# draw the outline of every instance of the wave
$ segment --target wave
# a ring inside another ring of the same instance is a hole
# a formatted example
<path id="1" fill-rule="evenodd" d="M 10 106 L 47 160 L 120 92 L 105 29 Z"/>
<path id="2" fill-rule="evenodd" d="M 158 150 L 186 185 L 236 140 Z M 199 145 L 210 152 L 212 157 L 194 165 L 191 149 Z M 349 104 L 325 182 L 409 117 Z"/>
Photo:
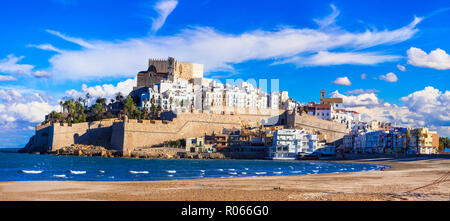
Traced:
<path id="1" fill-rule="evenodd" d="M 275 174 L 280 174 L 284 173 L 280 171 L 278 172 L 272 172 Z"/>
<path id="2" fill-rule="evenodd" d="M 233 175 L 237 175 L 237 172 L 230 172 L 227 174 Z"/>
<path id="3" fill-rule="evenodd" d="M 267 172 L 255 172 L 255 174 L 261 175 L 262 174 L 267 174 Z"/>
<path id="4" fill-rule="evenodd" d="M 150 172 L 148 171 L 129 171 L 129 173 L 134 174 L 147 174 Z"/>
<path id="5" fill-rule="evenodd" d="M 229 171 L 235 171 L 235 169 L 226 169 Z"/>
<path id="6" fill-rule="evenodd" d="M 249 170 L 249 168 L 244 168 L 245 170 Z"/>
<path id="7" fill-rule="evenodd" d="M 244 172 L 241 172 L 241 174 L 246 175 L 248 173 Z"/>
<path id="8" fill-rule="evenodd" d="M 291 171 L 291 173 L 301 173 L 303 171 Z"/>
<path id="9" fill-rule="evenodd" d="M 170 174 L 166 176 L 170 177 L 173 177 L 175 175 Z"/>
<path id="10" fill-rule="evenodd" d="M 317 173 L 320 171 L 318 170 L 312 170 L 312 172 Z"/>
<path id="11" fill-rule="evenodd" d="M 42 170 L 21 170 L 22 173 L 31 174 L 39 174 L 43 172 Z"/>
<path id="12" fill-rule="evenodd" d="M 100 170 L 97 172 L 101 173 L 105 173 L 105 171 L 104 170 Z"/>
<path id="13" fill-rule="evenodd" d="M 178 171 L 174 170 L 166 170 L 167 173 L 176 173 Z"/>
<path id="14" fill-rule="evenodd" d="M 216 169 L 219 171 L 223 171 L 223 169 Z"/>
<path id="15" fill-rule="evenodd" d="M 205 170 L 200 170 L 200 172 L 205 173 Z"/>
<path id="16" fill-rule="evenodd" d="M 67 178 L 68 177 L 64 174 L 60 175 L 53 175 L 53 177 L 63 178 Z"/>
<path id="17" fill-rule="evenodd" d="M 70 170 L 68 171 L 72 174 L 86 174 L 86 171 L 76 171 Z"/>

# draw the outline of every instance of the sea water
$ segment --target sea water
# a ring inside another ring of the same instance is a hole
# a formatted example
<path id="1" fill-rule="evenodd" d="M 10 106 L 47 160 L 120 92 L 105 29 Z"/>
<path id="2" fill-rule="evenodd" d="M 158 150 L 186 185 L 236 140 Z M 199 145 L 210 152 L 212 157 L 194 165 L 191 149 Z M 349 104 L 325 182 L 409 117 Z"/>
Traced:
<path id="1" fill-rule="evenodd" d="M 324 161 L 294 161 L 258 160 L 202 160 L 184 159 L 178 160 L 166 159 L 137 159 L 92 157 L 62 156 L 31 154 L 19 154 L 16 149 L 0 149 L 0 181 L 31 181 L 56 180 L 61 181 L 65 180 L 84 181 L 138 181 L 161 180 L 240 177 L 263 176 L 279 176 L 326 173 L 341 173 L 374 170 L 390 167 L 381 165 L 353 163 L 343 163 Z"/>

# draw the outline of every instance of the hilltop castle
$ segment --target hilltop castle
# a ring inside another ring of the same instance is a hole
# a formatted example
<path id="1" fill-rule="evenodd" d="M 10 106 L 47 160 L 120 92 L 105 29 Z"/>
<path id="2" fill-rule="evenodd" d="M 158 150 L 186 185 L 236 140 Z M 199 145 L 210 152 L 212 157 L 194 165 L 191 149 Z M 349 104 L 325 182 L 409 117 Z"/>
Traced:
<path id="1" fill-rule="evenodd" d="M 156 84 L 161 82 L 161 80 L 166 80 L 173 81 L 177 79 L 182 79 L 187 80 L 193 83 L 194 79 L 203 79 L 203 71 L 204 69 L 203 64 L 198 64 L 187 62 L 180 62 L 170 56 L 167 60 L 155 59 L 149 59 L 148 71 L 142 71 L 137 74 L 137 86 L 132 89 L 135 90 L 144 87 L 150 87 Z"/>

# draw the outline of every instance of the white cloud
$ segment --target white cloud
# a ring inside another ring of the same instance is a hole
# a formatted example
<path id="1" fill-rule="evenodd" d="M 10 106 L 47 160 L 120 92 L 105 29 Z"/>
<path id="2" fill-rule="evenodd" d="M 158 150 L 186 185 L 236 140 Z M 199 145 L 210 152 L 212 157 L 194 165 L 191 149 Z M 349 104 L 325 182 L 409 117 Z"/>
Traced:
<path id="1" fill-rule="evenodd" d="M 325 28 L 335 24 L 336 20 L 336 19 L 340 13 L 339 9 L 338 11 L 335 5 L 331 4 L 330 7 L 332 8 L 333 12 L 329 15 L 326 17 L 322 19 L 313 19 L 319 26 L 321 28 Z"/>
<path id="2" fill-rule="evenodd" d="M 161 28 L 165 22 L 166 19 L 169 15 L 176 7 L 178 3 L 178 1 L 176 0 L 161 0 L 154 5 L 155 12 L 156 10 L 159 16 L 158 17 L 153 19 L 152 30 L 154 32 L 155 32 Z"/>
<path id="3" fill-rule="evenodd" d="M 54 110 L 58 110 L 59 105 L 52 105 L 38 94 L 36 93 L 28 95 L 25 95 L 14 89 L 7 90 L 0 90 L 0 128 L 13 124 L 17 122 L 24 122 L 37 123 L 43 121 L 45 117 L 45 115 L 49 113 Z"/>
<path id="4" fill-rule="evenodd" d="M 44 44 L 36 45 L 30 44 L 26 46 L 31 47 L 37 48 L 43 50 L 53 51 L 56 52 L 60 53 L 63 51 L 59 49 L 50 44 Z"/>
<path id="5" fill-rule="evenodd" d="M 111 98 L 114 99 L 117 93 L 120 92 L 126 97 L 132 90 L 135 85 L 136 87 L 136 79 L 127 79 L 127 80 L 120 82 L 115 86 L 111 84 L 97 85 L 98 86 L 89 87 L 85 84 L 82 85 L 82 90 L 80 91 L 74 90 L 74 89 L 66 91 L 66 95 L 70 97 L 75 99 L 80 97 L 85 98 L 87 93 L 89 93 L 91 98 L 90 99 L 90 103 L 95 102 L 96 98 L 107 98 L 108 103 Z"/>
<path id="6" fill-rule="evenodd" d="M 430 86 L 423 88 L 425 90 L 417 91 L 405 97 L 400 98 L 404 103 L 410 110 L 414 112 L 422 115 L 426 115 L 430 118 L 439 121 L 445 121 L 450 122 L 450 91 L 447 91 L 444 93 Z"/>
<path id="7" fill-rule="evenodd" d="M 387 82 L 397 82 L 398 80 L 398 78 L 394 73 L 390 72 L 390 73 L 385 74 L 387 75 L 380 75 L 379 78 L 381 80 L 383 80 Z"/>
<path id="8" fill-rule="evenodd" d="M 418 48 L 412 47 L 407 51 L 408 59 L 408 64 L 409 64 L 420 67 L 425 67 L 432 68 L 440 70 L 445 70 L 450 69 L 450 55 L 446 53 L 447 52 L 443 50 L 438 48 L 438 49 L 432 51 L 428 54 L 424 51 Z"/>
<path id="9" fill-rule="evenodd" d="M 17 81 L 17 78 L 13 77 L 14 76 L 4 75 L 0 75 L 0 82 L 11 81 Z"/>
<path id="10" fill-rule="evenodd" d="M 378 98 L 376 94 L 372 93 L 361 94 L 356 96 L 346 96 L 341 94 L 337 91 L 331 93 L 331 97 L 339 97 L 343 98 L 344 106 L 361 113 L 363 117 L 363 120 L 375 120 L 392 122 L 399 126 L 416 127 L 427 127 L 434 128 L 448 136 L 450 135 L 448 128 L 450 127 L 450 91 L 441 91 L 433 87 L 429 86 L 421 90 L 412 93 L 400 99 L 401 105 L 392 104 L 385 102 Z"/>
<path id="11" fill-rule="evenodd" d="M 44 102 L 31 101 L 33 102 L 23 103 L 15 103 L 11 105 L 7 108 L 7 112 L 11 114 L 8 116 L 15 118 L 15 119 L 29 122 L 36 123 L 40 122 L 44 120 L 46 115 L 52 111 L 54 110 L 58 110 L 60 109 L 58 105 L 53 106 L 48 103 Z"/>
<path id="12" fill-rule="evenodd" d="M 95 48 L 95 46 L 80 38 L 71 37 L 60 33 L 60 32 L 52 30 L 46 30 L 47 32 L 51 34 L 59 37 L 67 41 L 81 46 L 85 48 L 91 49 Z M 52 47 L 48 47 L 48 44 L 46 49 L 44 46 L 45 50 L 48 50 Z M 61 52 L 60 49 L 59 52 Z"/>
<path id="13" fill-rule="evenodd" d="M 351 83 L 349 79 L 347 78 L 349 77 L 340 77 L 338 78 L 334 81 L 332 83 L 340 85 L 347 85 L 347 86 L 351 85 Z"/>
<path id="14" fill-rule="evenodd" d="M 367 30 L 363 32 L 351 32 L 340 29 L 324 29 L 294 28 L 284 27 L 274 31 L 268 31 L 258 30 L 245 32 L 241 34 L 232 34 L 222 33 L 208 27 L 196 27 L 183 30 L 177 34 L 169 36 L 160 36 L 152 35 L 144 37 L 119 41 L 88 41 L 77 38 L 71 38 L 54 31 L 48 31 L 67 40 L 78 43 L 85 48 L 77 50 L 64 50 L 50 58 L 50 73 L 62 73 L 54 76 L 58 78 L 79 79 L 109 77 L 127 77 L 134 76 L 138 71 L 145 70 L 148 58 L 165 58 L 172 56 L 182 61 L 188 61 L 205 64 L 205 72 L 222 70 L 232 71 L 232 65 L 251 60 L 259 60 L 278 59 L 285 63 L 289 62 L 298 64 L 302 58 L 308 58 L 301 64 L 305 65 L 374 64 L 396 60 L 397 56 L 384 54 L 380 52 L 363 52 L 357 51 L 379 45 L 388 44 L 393 44 L 410 39 L 418 30 L 415 26 L 421 19 L 415 18 L 413 22 L 399 29 L 378 31 Z M 338 49 L 351 49 L 353 52 L 332 52 Z"/>
<path id="15" fill-rule="evenodd" d="M 36 71 L 32 73 L 33 76 L 39 78 L 49 78 L 51 77 L 51 73 L 50 73 L 46 71 Z"/>
<path id="16" fill-rule="evenodd" d="M 397 60 L 399 56 L 388 55 L 384 55 L 373 53 L 348 52 L 338 53 L 331 52 L 325 51 L 321 51 L 316 54 L 306 57 L 297 56 L 280 63 L 295 63 L 298 65 L 318 66 L 339 65 L 345 64 L 366 65 L 372 65 L 385 62 Z"/>
<path id="17" fill-rule="evenodd" d="M 339 93 L 338 91 L 335 91 L 330 94 L 331 97 L 342 98 L 343 98 L 344 106 L 347 107 L 369 106 L 374 106 L 379 105 L 381 101 L 378 98 L 373 92 L 371 93 L 365 93 L 357 95 L 351 95 L 347 96 Z"/>
<path id="18" fill-rule="evenodd" d="M 380 91 L 376 89 L 366 89 L 368 90 L 360 89 L 355 89 L 355 90 L 344 92 L 347 94 L 359 94 L 372 93 L 376 93 Z"/>
<path id="19" fill-rule="evenodd" d="M 9 54 L 5 59 L 1 59 L 0 62 L 0 72 L 4 73 L 19 74 L 26 74 L 30 72 L 34 67 L 33 65 L 23 64 L 18 64 L 18 62 L 24 58 L 23 56 L 17 57 L 12 54 Z"/>
<path id="20" fill-rule="evenodd" d="M 406 67 L 402 65 L 398 64 L 397 67 L 399 70 L 404 72 L 405 70 L 406 72 Z"/>
<path id="21" fill-rule="evenodd" d="M 21 93 L 14 89 L 10 89 L 8 90 L 0 90 L 0 100 L 6 103 L 18 102 L 22 101 L 23 97 Z"/>

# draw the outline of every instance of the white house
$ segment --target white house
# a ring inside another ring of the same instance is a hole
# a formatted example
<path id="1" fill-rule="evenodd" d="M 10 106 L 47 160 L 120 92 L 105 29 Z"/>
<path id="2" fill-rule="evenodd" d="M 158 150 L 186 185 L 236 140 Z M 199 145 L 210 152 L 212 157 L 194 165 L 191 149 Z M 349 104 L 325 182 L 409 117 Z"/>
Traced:
<path id="1" fill-rule="evenodd" d="M 304 130 L 290 129 L 282 129 L 274 132 L 273 139 L 273 146 L 268 149 L 268 159 L 296 159 L 299 153 L 310 153 L 314 152 L 317 146 L 317 135 L 313 134 L 307 134 Z"/>

